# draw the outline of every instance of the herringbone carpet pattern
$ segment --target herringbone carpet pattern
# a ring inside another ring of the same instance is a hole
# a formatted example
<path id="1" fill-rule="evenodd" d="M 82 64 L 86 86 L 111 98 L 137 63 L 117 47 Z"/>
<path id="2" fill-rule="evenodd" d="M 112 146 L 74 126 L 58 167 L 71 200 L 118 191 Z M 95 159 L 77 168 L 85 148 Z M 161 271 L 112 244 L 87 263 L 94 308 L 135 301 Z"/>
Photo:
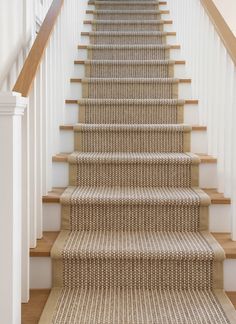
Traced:
<path id="1" fill-rule="evenodd" d="M 224 252 L 208 231 L 208 211 L 210 199 L 199 187 L 199 158 L 191 152 L 191 125 L 184 125 L 184 100 L 178 97 L 179 80 L 175 78 L 175 61 L 170 60 L 170 47 L 158 1 L 122 1 L 96 1 L 87 59 L 84 63 L 84 77 L 82 81 L 83 98 L 79 100 L 79 123 L 74 126 L 75 150 L 69 157 L 69 186 L 61 197 L 62 215 L 61 232 L 52 250 L 53 270 L 53 289 L 41 319 L 40 323 L 68 324 L 76 323 L 91 324 L 201 324 L 227 324 L 236 322 L 234 310 L 223 292 L 223 268 Z"/>

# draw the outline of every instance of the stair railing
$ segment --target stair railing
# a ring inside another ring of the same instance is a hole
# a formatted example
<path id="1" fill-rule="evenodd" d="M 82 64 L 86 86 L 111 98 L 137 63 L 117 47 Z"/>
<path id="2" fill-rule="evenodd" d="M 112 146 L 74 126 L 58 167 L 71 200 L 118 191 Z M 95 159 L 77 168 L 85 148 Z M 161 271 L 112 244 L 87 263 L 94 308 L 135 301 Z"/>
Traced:
<path id="1" fill-rule="evenodd" d="M 69 92 L 70 79 L 74 71 L 74 60 L 77 56 L 77 46 L 79 42 L 87 4 L 87 0 L 53 0 L 33 45 L 25 61 L 12 92 L 0 92 L 0 149 L 1 153 L 0 166 L 0 194 L 1 198 L 0 211 L 1 263 L 0 285 L 1 289 L 0 300 L 0 323 L 17 324 L 21 322 L 20 303 L 28 301 L 29 297 L 30 276 L 29 267 L 29 249 L 36 247 L 37 239 L 42 238 L 43 223 L 42 212 L 42 196 L 47 194 L 52 189 L 52 155 L 60 152 L 59 135 L 59 125 L 64 122 L 65 108 L 65 100 Z"/>
<path id="2" fill-rule="evenodd" d="M 186 59 L 188 71 L 192 78 L 193 92 L 193 97 L 199 100 L 200 123 L 207 126 L 208 146 L 208 154 L 217 157 L 217 172 L 218 190 L 231 198 L 231 229 L 232 239 L 236 241 L 236 125 L 236 38 L 220 13 L 212 0 L 169 0 L 168 3 L 175 28 L 177 32 L 177 38 L 181 46 L 182 55 Z"/>

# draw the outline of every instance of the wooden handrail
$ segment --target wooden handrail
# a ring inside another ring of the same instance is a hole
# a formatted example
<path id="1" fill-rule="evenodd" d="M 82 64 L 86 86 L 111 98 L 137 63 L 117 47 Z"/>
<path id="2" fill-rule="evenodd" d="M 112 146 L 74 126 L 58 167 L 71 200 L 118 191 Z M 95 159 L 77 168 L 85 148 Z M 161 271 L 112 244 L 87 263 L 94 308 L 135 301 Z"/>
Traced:
<path id="1" fill-rule="evenodd" d="M 236 38 L 235 36 L 229 27 L 227 23 L 221 14 L 212 0 L 201 0 L 202 5 L 205 9 L 208 15 L 216 29 L 218 34 L 232 59 L 235 65 L 236 65 Z"/>
<path id="2" fill-rule="evenodd" d="M 53 1 L 43 22 L 39 32 L 29 53 L 13 89 L 13 91 L 21 93 L 23 97 L 27 97 L 29 93 L 37 72 L 39 66 L 41 62 L 49 40 L 54 27 L 61 10 L 64 0 L 53 0 Z"/>

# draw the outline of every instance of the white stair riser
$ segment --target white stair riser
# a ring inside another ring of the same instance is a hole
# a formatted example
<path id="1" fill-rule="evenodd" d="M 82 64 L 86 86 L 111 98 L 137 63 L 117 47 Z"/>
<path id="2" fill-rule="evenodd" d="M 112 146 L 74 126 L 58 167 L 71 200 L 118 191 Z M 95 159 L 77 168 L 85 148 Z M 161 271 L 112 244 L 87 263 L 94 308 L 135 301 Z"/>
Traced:
<path id="1" fill-rule="evenodd" d="M 209 208 L 209 228 L 211 232 L 223 232 L 227 233 L 230 232 L 231 226 L 230 217 L 231 209 L 231 205 L 217 204 L 212 204 Z M 61 207 L 60 203 L 43 203 L 43 231 L 59 231 L 61 223 Z M 224 215 L 224 217 L 221 216 Z"/>
<path id="2" fill-rule="evenodd" d="M 61 207 L 60 203 L 43 203 L 43 231 L 59 231 L 61 228 Z"/>
<path id="3" fill-rule="evenodd" d="M 217 186 L 217 167 L 216 163 L 201 163 L 199 167 L 199 186 L 202 188 L 216 188 Z M 53 162 L 52 175 L 52 187 L 64 187 L 68 186 L 69 178 L 69 164 L 66 162 Z"/>
<path id="4" fill-rule="evenodd" d="M 236 291 L 236 282 L 235 278 L 236 270 L 236 259 L 228 259 L 224 261 L 224 287 L 225 291 Z"/>
<path id="5" fill-rule="evenodd" d="M 198 124 L 198 105 L 194 104 L 186 104 L 184 107 L 184 123 L 192 125 L 194 124 Z M 66 104 L 65 113 L 65 124 L 74 124 L 78 122 L 79 122 L 78 117 L 78 113 L 79 105 L 75 104 Z"/>
<path id="6" fill-rule="evenodd" d="M 30 289 L 47 289 L 52 287 L 52 265 L 51 258 L 49 257 L 30 257 Z"/>
<path id="7" fill-rule="evenodd" d="M 191 99 L 192 97 L 191 84 L 189 83 L 179 83 L 178 97 L 181 99 Z M 78 99 L 82 98 L 82 83 L 80 82 L 71 82 L 70 89 L 68 94 L 67 97 L 72 98 L 78 98 Z"/>
<path id="8" fill-rule="evenodd" d="M 181 53 L 180 49 L 170 49 L 170 59 L 173 60 L 181 60 Z M 89 59 L 88 58 L 88 53 L 87 49 L 78 49 L 78 59 L 83 60 Z"/>
<path id="9" fill-rule="evenodd" d="M 31 257 L 30 260 L 31 275 L 30 276 L 30 289 L 42 289 L 51 288 L 52 282 L 52 263 L 50 257 Z M 224 261 L 224 289 L 227 291 L 236 291 L 236 282 L 235 278 L 236 268 L 236 260 L 232 259 L 228 259 Z"/>
<path id="10" fill-rule="evenodd" d="M 192 131 L 191 134 L 191 152 L 196 153 L 207 153 L 207 132 L 203 130 L 201 131 Z M 61 130 L 60 133 L 60 152 L 67 153 L 73 152 L 74 150 L 74 134 L 73 130 Z"/>
<path id="11" fill-rule="evenodd" d="M 185 78 L 186 76 L 186 72 L 185 65 L 183 64 L 175 64 L 174 67 L 174 77 L 177 78 Z M 74 71 L 73 79 L 74 78 L 84 78 L 85 76 L 85 65 L 83 64 L 75 64 Z"/>
<path id="12" fill-rule="evenodd" d="M 231 216 L 232 208 L 230 204 L 211 204 L 209 208 L 209 228 L 210 232 L 217 233 L 227 233 L 231 232 Z"/>

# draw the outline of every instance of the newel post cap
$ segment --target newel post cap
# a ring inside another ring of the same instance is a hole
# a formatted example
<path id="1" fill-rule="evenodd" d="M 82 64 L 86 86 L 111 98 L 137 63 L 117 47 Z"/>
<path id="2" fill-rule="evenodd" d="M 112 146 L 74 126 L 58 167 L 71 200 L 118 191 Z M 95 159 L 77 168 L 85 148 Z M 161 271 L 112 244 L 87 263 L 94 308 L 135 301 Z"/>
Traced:
<path id="1" fill-rule="evenodd" d="M 9 115 L 23 115 L 26 108 L 28 104 L 28 98 L 24 97 L 22 97 L 20 93 L 14 92 L 0 92 L 0 116 Z"/>

